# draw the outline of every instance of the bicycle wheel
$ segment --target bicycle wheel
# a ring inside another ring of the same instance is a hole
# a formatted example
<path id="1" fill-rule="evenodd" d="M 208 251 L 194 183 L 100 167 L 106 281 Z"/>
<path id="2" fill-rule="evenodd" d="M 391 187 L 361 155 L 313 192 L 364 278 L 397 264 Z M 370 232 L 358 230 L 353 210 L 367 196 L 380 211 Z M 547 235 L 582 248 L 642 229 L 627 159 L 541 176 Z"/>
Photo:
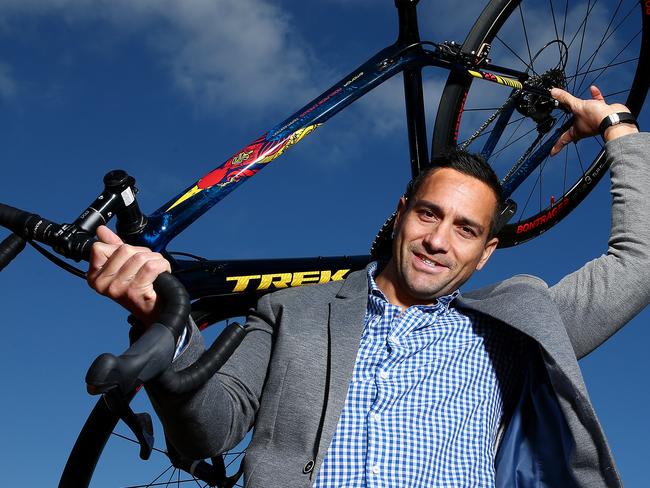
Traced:
<path id="1" fill-rule="evenodd" d="M 435 155 L 454 145 L 482 154 L 491 164 L 502 181 L 506 194 L 517 203 L 517 212 L 499 234 L 500 247 L 512 246 L 538 236 L 558 222 L 580 203 L 606 171 L 607 164 L 603 155 L 603 144 L 599 138 L 590 138 L 567 147 L 556 158 L 549 158 L 549 149 L 570 124 L 570 115 L 552 107 L 541 98 L 471 77 L 465 73 L 451 72 L 442 94 L 434 128 L 432 151 Z M 463 52 L 478 54 L 487 48 L 493 64 L 527 72 L 531 83 L 540 88 L 561 87 L 581 98 L 590 98 L 589 86 L 596 83 L 607 101 L 625 103 L 636 116 L 641 111 L 650 81 L 650 72 L 646 67 L 650 39 L 648 33 L 650 17 L 646 12 L 645 2 L 636 0 L 586 0 L 582 1 L 552 0 L 541 2 L 510 0 L 493 0 L 486 6 L 462 45 Z"/>
<path id="2" fill-rule="evenodd" d="M 197 465 L 191 460 L 180 460 L 177 453 L 170 453 L 165 443 L 162 427 L 154 416 L 155 444 L 150 458 L 145 461 L 138 460 L 139 444 L 135 436 L 109 408 L 103 398 L 100 398 L 85 423 L 70 454 L 59 484 L 59 488 L 82 488 L 98 486 L 115 486 L 135 488 L 191 485 L 203 487 L 216 486 L 213 481 L 209 483 L 203 480 L 213 478 L 211 467 L 216 460 L 206 461 Z M 250 440 L 250 433 L 240 444 L 222 455 L 227 475 L 232 476 L 239 472 L 247 444 Z M 153 408 L 144 394 L 135 395 L 131 408 L 135 411 L 153 413 Z M 212 321 L 204 322 L 211 317 L 193 314 L 198 323 L 203 323 L 202 331 L 210 324 L 207 340 L 213 340 L 221 331 L 222 327 L 211 325 Z M 224 486 L 243 487 L 243 479 L 240 478 L 235 484 L 219 485 Z M 204 472 L 209 471 L 208 478 L 199 473 Z M 190 474 L 190 467 L 196 475 Z"/>

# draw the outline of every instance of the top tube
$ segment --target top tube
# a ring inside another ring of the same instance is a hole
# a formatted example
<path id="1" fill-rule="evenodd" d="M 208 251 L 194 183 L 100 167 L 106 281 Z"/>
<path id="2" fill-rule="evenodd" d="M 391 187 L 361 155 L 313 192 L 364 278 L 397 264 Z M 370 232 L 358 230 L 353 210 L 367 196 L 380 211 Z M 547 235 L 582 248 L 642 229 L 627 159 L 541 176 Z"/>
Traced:
<path id="1" fill-rule="evenodd" d="M 380 51 L 365 63 L 301 109 L 236 153 L 223 164 L 206 175 L 147 217 L 147 224 L 141 233 L 129 239 L 129 243 L 146 246 L 156 251 L 163 250 L 171 240 L 215 204 L 248 179 L 335 114 L 377 86 L 401 71 L 410 67 L 436 64 L 436 60 L 421 50 L 404 50 L 402 44 L 397 43 Z"/>

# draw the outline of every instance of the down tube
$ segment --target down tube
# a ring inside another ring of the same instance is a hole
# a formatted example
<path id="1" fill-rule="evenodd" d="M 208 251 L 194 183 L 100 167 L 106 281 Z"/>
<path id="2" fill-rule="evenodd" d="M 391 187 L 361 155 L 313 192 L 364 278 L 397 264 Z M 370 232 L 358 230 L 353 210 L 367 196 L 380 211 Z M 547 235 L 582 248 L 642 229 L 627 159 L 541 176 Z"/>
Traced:
<path id="1" fill-rule="evenodd" d="M 375 87 L 406 68 L 412 66 L 430 64 L 429 60 L 423 52 L 410 50 L 402 52 L 402 46 L 395 44 L 376 54 L 364 64 L 293 115 L 237 152 L 223 164 L 200 179 L 148 217 L 147 224 L 141 233 L 129 239 L 129 243 L 143 245 L 158 251 L 164 249 L 167 244 L 195 220 L 232 191 L 315 129 L 322 123 Z"/>

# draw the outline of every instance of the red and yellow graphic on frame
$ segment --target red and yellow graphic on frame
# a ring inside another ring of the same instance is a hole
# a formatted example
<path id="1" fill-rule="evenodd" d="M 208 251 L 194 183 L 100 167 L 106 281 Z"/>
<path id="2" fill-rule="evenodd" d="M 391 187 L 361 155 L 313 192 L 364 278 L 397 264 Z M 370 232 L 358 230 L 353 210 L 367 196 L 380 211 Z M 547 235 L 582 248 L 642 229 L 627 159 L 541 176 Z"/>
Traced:
<path id="1" fill-rule="evenodd" d="M 321 124 L 314 124 L 298 130 L 282 140 L 276 141 L 266 141 L 265 136 L 259 138 L 231 158 L 224 164 L 203 177 L 189 190 L 173 203 L 167 210 L 168 211 L 202 191 L 215 186 L 223 187 L 235 183 L 243 178 L 248 178 L 258 172 L 263 166 L 281 155 L 290 147 L 315 130 Z"/>

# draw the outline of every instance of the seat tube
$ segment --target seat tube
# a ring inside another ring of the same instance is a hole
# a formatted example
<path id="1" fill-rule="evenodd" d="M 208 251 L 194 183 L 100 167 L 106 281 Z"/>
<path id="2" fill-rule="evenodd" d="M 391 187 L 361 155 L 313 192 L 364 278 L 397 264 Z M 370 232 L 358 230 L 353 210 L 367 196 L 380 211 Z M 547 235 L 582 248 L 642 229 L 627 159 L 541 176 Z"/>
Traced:
<path id="1" fill-rule="evenodd" d="M 420 67 L 406 68 L 403 73 L 404 89 L 411 170 L 413 177 L 429 165 L 427 137 L 421 69 Z M 398 11 L 399 25 L 398 43 L 406 47 L 420 42 L 416 7 L 419 0 L 395 0 L 395 4 Z M 415 49 L 422 49 L 418 45 Z"/>
<path id="2" fill-rule="evenodd" d="M 404 70 L 403 75 L 409 145 L 411 170 L 413 177 L 429 165 L 426 123 L 425 117 L 421 69 L 417 68 Z"/>

